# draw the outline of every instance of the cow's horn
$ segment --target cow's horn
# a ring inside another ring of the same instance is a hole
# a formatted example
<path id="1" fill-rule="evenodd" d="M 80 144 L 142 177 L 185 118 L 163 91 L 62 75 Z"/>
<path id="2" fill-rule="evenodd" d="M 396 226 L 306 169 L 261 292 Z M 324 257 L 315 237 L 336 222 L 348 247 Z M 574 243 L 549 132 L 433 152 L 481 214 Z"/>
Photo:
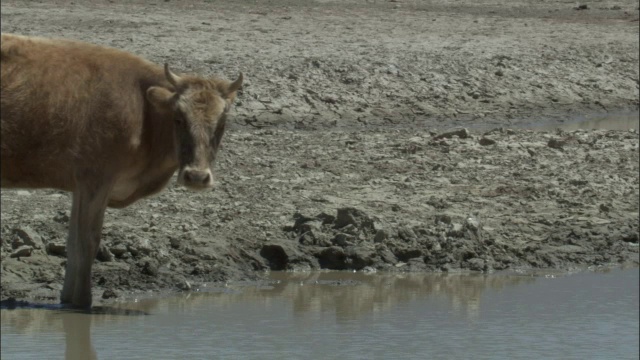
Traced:
<path id="1" fill-rule="evenodd" d="M 164 64 L 165 75 L 167 79 L 174 87 L 178 87 L 178 83 L 180 80 L 179 76 L 178 76 L 172 72 L 169 68 L 168 62 Z"/>
<path id="2" fill-rule="evenodd" d="M 236 91 L 242 86 L 243 78 L 243 74 L 244 73 L 240 72 L 238 77 L 234 82 L 230 84 L 228 88 L 228 92 L 231 93 Z"/>

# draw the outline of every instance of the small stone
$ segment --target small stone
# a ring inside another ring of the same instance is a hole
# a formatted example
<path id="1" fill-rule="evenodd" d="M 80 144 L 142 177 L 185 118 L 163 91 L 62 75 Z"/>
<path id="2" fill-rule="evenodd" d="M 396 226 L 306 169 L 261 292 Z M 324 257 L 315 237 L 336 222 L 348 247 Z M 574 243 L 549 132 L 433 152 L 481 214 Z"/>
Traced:
<path id="1" fill-rule="evenodd" d="M 62 243 L 50 242 L 46 245 L 46 250 L 49 255 L 64 256 L 66 256 L 66 244 Z"/>
<path id="2" fill-rule="evenodd" d="M 563 150 L 563 148 L 565 144 L 565 142 L 554 138 L 552 138 L 548 141 L 547 146 L 549 147 L 560 150 Z"/>
<path id="3" fill-rule="evenodd" d="M 59 211 L 57 215 L 54 217 L 54 221 L 58 222 L 59 223 L 68 223 L 70 219 L 70 212 L 68 211 Z"/>
<path id="4" fill-rule="evenodd" d="M 479 140 L 479 144 L 483 146 L 493 145 L 496 144 L 496 141 L 492 139 L 484 137 Z"/>
<path id="5" fill-rule="evenodd" d="M 108 288 L 110 289 L 105 289 L 102 295 L 102 299 L 106 299 L 117 298 L 118 296 L 118 295 L 115 290 Z"/>
<path id="6" fill-rule="evenodd" d="M 473 216 L 469 216 L 465 221 L 465 227 L 471 230 L 475 233 L 477 233 L 479 230 L 481 225 L 477 218 L 476 218 Z"/>
<path id="7" fill-rule="evenodd" d="M 345 270 L 347 266 L 346 265 L 347 256 L 342 248 L 333 246 L 335 247 L 326 248 L 321 251 L 317 256 L 319 263 L 320 267 L 324 269 L 339 270 Z"/>
<path id="8" fill-rule="evenodd" d="M 469 269 L 473 271 L 484 271 L 485 267 L 485 262 L 483 259 L 477 258 L 472 258 L 467 261 L 467 262 Z"/>
<path id="9" fill-rule="evenodd" d="M 502 70 L 497 70 L 495 73 L 496 76 L 503 76 L 504 74 Z"/>
<path id="10" fill-rule="evenodd" d="M 153 248 L 150 243 L 149 239 L 140 237 L 136 237 L 133 243 L 128 248 L 128 249 L 132 254 L 136 255 L 139 253 L 146 255 L 150 254 L 152 252 Z"/>
<path id="11" fill-rule="evenodd" d="M 439 140 L 445 138 L 451 138 L 454 136 L 456 136 L 461 139 L 469 138 L 470 137 L 470 133 L 469 132 L 466 128 L 456 130 L 447 132 L 439 134 L 432 138 L 432 140 Z"/>
<path id="12" fill-rule="evenodd" d="M 575 7 L 574 6 L 574 10 L 588 10 L 589 8 L 587 4 L 582 4 Z"/>
<path id="13" fill-rule="evenodd" d="M 435 215 L 435 223 L 438 224 L 438 223 L 451 224 L 452 220 L 450 216 L 445 214 Z"/>
<path id="14" fill-rule="evenodd" d="M 116 244 L 110 248 L 110 252 L 117 257 L 120 257 L 124 255 L 127 251 L 127 247 L 123 244 Z"/>
<path id="15" fill-rule="evenodd" d="M 353 240 L 355 240 L 356 239 L 352 236 L 347 234 L 342 233 L 338 233 L 331 241 L 331 243 L 338 246 L 344 247 L 353 245 Z"/>
<path id="16" fill-rule="evenodd" d="M 464 235 L 463 232 L 463 225 L 459 223 L 452 223 L 451 226 L 450 230 L 448 231 L 447 235 L 453 237 L 461 237 Z"/>
<path id="17" fill-rule="evenodd" d="M 381 229 L 376 232 L 376 233 L 373 240 L 375 242 L 373 243 L 378 243 L 382 242 L 388 238 L 389 236 L 388 232 L 386 230 L 382 229 Z"/>
<path id="18" fill-rule="evenodd" d="M 28 245 L 24 245 L 22 246 L 21 246 L 13 252 L 11 253 L 10 257 L 12 258 L 27 257 L 31 256 L 33 249 L 34 248 Z"/>
<path id="19" fill-rule="evenodd" d="M 604 213 L 611 211 L 612 206 L 610 205 L 612 204 L 600 204 L 599 209 L 602 212 L 606 212 Z"/>
<path id="20" fill-rule="evenodd" d="M 183 279 L 176 285 L 180 290 L 185 291 L 190 291 L 192 287 L 192 286 L 189 281 L 185 280 L 187 279 Z"/>
<path id="21" fill-rule="evenodd" d="M 158 270 L 157 261 L 148 257 L 145 257 L 138 263 L 142 265 L 142 273 L 146 275 L 152 276 L 156 276 L 158 274 Z"/>
<path id="22" fill-rule="evenodd" d="M 266 265 L 272 270 L 286 270 L 288 265 L 293 262 L 300 260 L 301 255 L 296 246 L 288 242 L 280 242 L 270 243 L 263 245 L 259 253 L 261 257 L 265 259 Z"/>
<path id="23" fill-rule="evenodd" d="M 354 246 L 346 249 L 345 254 L 348 258 L 347 262 L 349 268 L 357 270 L 363 269 L 365 267 L 373 265 L 376 254 L 374 250 L 367 247 Z"/>
<path id="24" fill-rule="evenodd" d="M 376 273 L 377 271 L 374 267 L 368 266 L 367 266 L 362 269 L 362 272 L 367 273 Z"/>
<path id="25" fill-rule="evenodd" d="M 398 228 L 398 236 L 402 239 L 406 241 L 410 241 L 416 239 L 417 237 L 414 231 L 410 228 L 406 226 L 405 226 Z"/>
<path id="26" fill-rule="evenodd" d="M 113 260 L 113 255 L 106 246 L 105 244 L 101 244 L 98 251 L 97 256 L 96 254 L 96 259 L 103 262 L 108 262 Z"/>
<path id="27" fill-rule="evenodd" d="M 17 228 L 12 232 L 16 235 L 18 239 L 14 242 L 18 247 L 22 245 L 28 245 L 36 249 L 41 249 L 43 244 L 42 238 L 36 231 L 26 225 L 25 227 Z"/>
<path id="28" fill-rule="evenodd" d="M 173 236 L 169 238 L 169 242 L 171 247 L 175 249 L 179 249 L 181 244 L 180 238 L 174 237 Z"/>

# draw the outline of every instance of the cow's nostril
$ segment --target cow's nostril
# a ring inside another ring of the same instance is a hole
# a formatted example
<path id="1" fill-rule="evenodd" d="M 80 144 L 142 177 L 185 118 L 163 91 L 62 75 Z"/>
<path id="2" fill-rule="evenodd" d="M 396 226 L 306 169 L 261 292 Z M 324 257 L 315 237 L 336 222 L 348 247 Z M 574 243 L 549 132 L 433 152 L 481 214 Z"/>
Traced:
<path id="1" fill-rule="evenodd" d="M 184 181 L 188 183 L 194 184 L 205 185 L 209 184 L 209 183 L 211 179 L 211 175 L 206 171 L 200 171 L 192 170 L 190 171 L 185 171 L 184 176 Z"/>
<path id="2" fill-rule="evenodd" d="M 191 183 L 194 182 L 193 172 L 189 171 L 186 171 L 184 175 L 184 180 Z"/>

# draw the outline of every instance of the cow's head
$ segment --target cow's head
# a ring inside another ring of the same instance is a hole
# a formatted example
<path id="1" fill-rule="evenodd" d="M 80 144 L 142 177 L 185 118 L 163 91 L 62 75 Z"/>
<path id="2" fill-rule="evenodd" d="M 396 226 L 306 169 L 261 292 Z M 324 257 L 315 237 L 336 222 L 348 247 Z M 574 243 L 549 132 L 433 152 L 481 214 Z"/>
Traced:
<path id="1" fill-rule="evenodd" d="M 214 78 L 206 79 L 189 76 L 179 77 L 170 70 L 165 63 L 165 77 L 173 85 L 175 92 L 164 87 L 152 86 L 147 91 L 147 97 L 151 103 L 172 113 L 176 131 L 177 156 L 179 164 L 178 182 L 191 189 L 197 190 L 209 188 L 213 186 L 212 170 L 218 148 L 224 132 L 226 116 L 236 96 L 236 92 L 242 85 L 243 77 L 241 72 L 237 80 L 231 83 L 227 81 Z"/>

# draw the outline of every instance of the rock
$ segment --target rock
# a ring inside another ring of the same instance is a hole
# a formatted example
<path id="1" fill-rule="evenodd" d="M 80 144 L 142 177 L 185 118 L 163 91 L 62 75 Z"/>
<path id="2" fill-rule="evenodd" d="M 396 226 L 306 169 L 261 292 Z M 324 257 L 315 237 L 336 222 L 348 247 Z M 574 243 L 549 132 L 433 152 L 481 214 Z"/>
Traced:
<path id="1" fill-rule="evenodd" d="M 630 233 L 626 235 L 623 236 L 622 240 L 628 243 L 631 243 L 638 244 L 639 240 L 639 235 L 636 231 L 636 233 Z"/>
<path id="2" fill-rule="evenodd" d="M 451 224 L 452 220 L 452 218 L 448 215 L 444 214 L 440 214 L 435 216 L 435 222 L 436 224 L 440 223 L 447 224 Z"/>
<path id="3" fill-rule="evenodd" d="M 131 243 L 127 247 L 128 250 L 132 255 L 137 256 L 141 254 L 144 255 L 149 255 L 153 249 L 148 238 L 144 238 L 139 236 L 134 236 Z"/>
<path id="4" fill-rule="evenodd" d="M 68 211 L 58 211 L 57 215 L 55 216 L 54 217 L 54 221 L 56 222 L 65 224 L 69 222 L 70 218 L 70 212 Z"/>
<path id="5" fill-rule="evenodd" d="M 191 286 L 190 282 L 183 278 L 183 279 L 176 284 L 176 287 L 181 290 L 184 291 L 190 291 L 192 288 L 192 284 Z"/>
<path id="6" fill-rule="evenodd" d="M 496 141 L 492 139 L 484 137 L 479 140 L 479 144 L 483 146 L 487 146 L 496 144 Z"/>
<path id="7" fill-rule="evenodd" d="M 46 251 L 49 255 L 62 256 L 66 256 L 66 243 L 50 242 L 46 244 Z"/>
<path id="8" fill-rule="evenodd" d="M 323 212 L 323 213 L 318 214 L 316 217 L 318 219 L 322 222 L 323 225 L 335 223 L 336 217 L 334 216 Z"/>
<path id="9" fill-rule="evenodd" d="M 364 247 L 358 246 L 353 246 L 345 249 L 345 253 L 348 258 L 347 261 L 348 268 L 358 270 L 362 269 L 367 266 L 371 266 L 374 262 L 375 253 L 372 249 Z"/>
<path id="10" fill-rule="evenodd" d="M 16 237 L 14 241 L 14 248 L 17 248 L 23 245 L 29 245 L 35 249 L 39 249 L 43 248 L 43 244 L 42 237 L 34 230 L 27 226 L 23 226 L 25 227 L 15 228 L 13 232 Z"/>
<path id="11" fill-rule="evenodd" d="M 395 256 L 401 261 L 406 262 L 411 259 L 421 257 L 423 256 L 423 253 L 421 249 L 415 248 L 403 248 L 399 249 L 396 249 L 394 252 Z"/>
<path id="12" fill-rule="evenodd" d="M 475 217 L 474 216 L 470 216 L 465 219 L 465 223 L 464 226 L 468 229 L 472 231 L 473 233 L 477 234 L 481 227 L 480 221 Z"/>
<path id="13" fill-rule="evenodd" d="M 575 7 L 574 6 L 574 10 L 588 10 L 589 8 L 587 4 L 583 4 L 579 5 Z"/>
<path id="14" fill-rule="evenodd" d="M 114 290 L 110 288 L 109 289 L 105 289 L 102 295 L 102 299 L 106 299 L 117 298 L 118 296 L 117 292 Z"/>
<path id="15" fill-rule="evenodd" d="M 415 240 L 417 237 L 414 231 L 410 228 L 406 226 L 405 226 L 398 228 L 398 236 L 405 241 L 408 242 Z"/>
<path id="16" fill-rule="evenodd" d="M 106 246 L 105 244 L 101 244 L 97 253 L 96 258 L 97 260 L 105 262 L 108 262 L 113 260 L 113 255 Z"/>
<path id="17" fill-rule="evenodd" d="M 346 263 L 347 257 L 344 250 L 342 248 L 334 246 L 329 248 L 323 249 L 316 257 L 318 258 L 319 264 L 322 269 L 343 270 L 347 268 Z"/>
<path id="18" fill-rule="evenodd" d="M 566 142 L 553 138 L 552 138 L 548 141 L 547 146 L 549 147 L 560 150 L 563 150 L 563 148 L 566 143 Z"/>
<path id="19" fill-rule="evenodd" d="M 139 266 L 141 266 L 143 274 L 151 276 L 157 276 L 158 274 L 158 265 L 157 261 L 149 257 L 143 257 L 138 263 Z"/>
<path id="20" fill-rule="evenodd" d="M 439 140 L 445 138 L 451 138 L 454 136 L 456 136 L 462 139 L 468 138 L 470 137 L 470 133 L 469 132 L 466 128 L 456 130 L 447 132 L 439 134 L 432 138 L 432 140 Z"/>
<path id="21" fill-rule="evenodd" d="M 447 236 L 452 237 L 462 237 L 465 235 L 464 234 L 463 230 L 464 228 L 463 224 L 457 223 L 452 223 L 448 232 L 447 231 Z"/>
<path id="22" fill-rule="evenodd" d="M 485 262 L 483 259 L 477 258 L 472 258 L 468 260 L 467 259 L 468 268 L 473 271 L 484 271 L 485 269 Z"/>
<path id="23" fill-rule="evenodd" d="M 612 207 L 611 204 L 600 204 L 599 207 L 600 212 L 604 212 L 606 213 L 610 211 L 611 211 Z"/>
<path id="24" fill-rule="evenodd" d="M 335 245 L 343 247 L 354 245 L 355 237 L 347 234 L 342 233 L 338 233 L 331 241 L 332 244 Z"/>
<path id="25" fill-rule="evenodd" d="M 309 217 L 302 214 L 298 212 L 297 212 L 293 215 L 294 221 L 294 225 L 291 227 L 285 227 L 284 230 L 287 231 L 294 231 L 298 233 L 299 234 L 308 231 L 310 228 L 304 225 L 309 222 L 316 220 L 315 218 Z"/>
<path id="26" fill-rule="evenodd" d="M 113 255 L 119 258 L 123 256 L 127 251 L 127 247 L 123 244 L 115 244 L 117 245 L 111 246 L 110 251 Z"/>
<path id="27" fill-rule="evenodd" d="M 11 253 L 10 257 L 12 258 L 27 257 L 31 256 L 33 249 L 33 247 L 28 245 L 23 245 L 21 246 Z"/>
<path id="28" fill-rule="evenodd" d="M 363 212 L 355 208 L 349 207 L 344 208 L 338 208 L 337 213 L 336 219 L 334 223 L 334 228 L 338 229 L 342 228 L 348 225 L 354 225 L 357 229 L 366 230 L 374 230 L 374 223 L 372 219 Z"/>
<path id="29" fill-rule="evenodd" d="M 268 266 L 271 270 L 286 270 L 288 265 L 292 262 L 300 260 L 301 255 L 294 245 L 283 242 L 279 243 L 271 243 L 263 245 L 260 251 L 260 255 L 265 259 Z"/>
<path id="30" fill-rule="evenodd" d="M 376 233 L 373 240 L 375 244 L 376 243 L 380 243 L 389 238 L 389 235 L 387 231 L 383 229 L 381 229 L 376 232 Z"/>
<path id="31" fill-rule="evenodd" d="M 312 245 L 325 247 L 333 245 L 331 241 L 330 235 L 319 231 L 309 231 L 302 234 L 299 238 L 299 243 L 302 245 Z"/>
<path id="32" fill-rule="evenodd" d="M 169 242 L 170 246 L 174 249 L 179 249 L 181 245 L 181 239 L 177 237 L 171 236 L 169 238 Z"/>
<path id="33" fill-rule="evenodd" d="M 407 263 L 408 271 L 413 272 L 422 272 L 427 270 L 427 266 L 421 256 L 416 258 L 412 258 L 407 261 Z"/>
<path id="34" fill-rule="evenodd" d="M 340 229 L 343 233 L 356 236 L 359 232 L 359 230 L 355 225 L 351 224 L 345 226 Z"/>
<path id="35" fill-rule="evenodd" d="M 322 227 L 322 222 L 318 220 L 312 220 L 307 222 L 306 222 L 299 225 L 297 229 L 299 233 L 305 233 L 311 231 L 320 231 Z"/>
<path id="36" fill-rule="evenodd" d="M 369 266 L 365 266 L 361 271 L 365 273 L 375 273 L 378 271 L 373 267 Z"/>

